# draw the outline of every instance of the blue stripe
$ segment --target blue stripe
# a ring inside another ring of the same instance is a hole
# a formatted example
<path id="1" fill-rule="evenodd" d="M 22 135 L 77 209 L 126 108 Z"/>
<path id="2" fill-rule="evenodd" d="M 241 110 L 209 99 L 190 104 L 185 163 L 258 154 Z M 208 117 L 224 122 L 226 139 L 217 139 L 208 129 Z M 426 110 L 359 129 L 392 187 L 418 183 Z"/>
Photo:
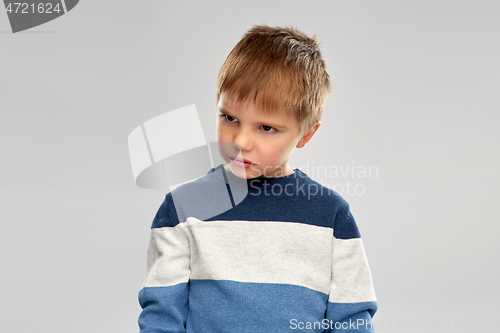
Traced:
<path id="1" fill-rule="evenodd" d="M 173 201 L 171 192 L 166 194 L 166 195 L 164 200 L 160 206 L 153 220 L 151 229 L 157 228 L 166 227 L 173 227 L 180 223 L 177 214 L 176 208 Z"/>
<path id="2" fill-rule="evenodd" d="M 184 328 L 186 324 L 185 319 L 188 313 L 188 283 L 183 283 L 172 286 L 166 287 L 147 287 L 140 290 L 139 295 L 139 302 L 143 310 L 140 315 L 138 321 L 140 329 L 140 333 L 157 333 L 168 332 L 170 333 L 185 332 Z"/>
<path id="3" fill-rule="evenodd" d="M 373 332 L 371 318 L 377 310 L 377 302 L 343 303 L 332 303 L 327 301 L 328 297 L 326 294 L 295 285 L 278 284 L 247 283 L 224 280 L 190 280 L 190 282 L 168 287 L 145 287 L 139 293 L 139 302 L 143 309 L 138 322 L 142 333 L 179 332 L 202 332 L 207 333 L 238 332 L 264 333 L 297 332 Z M 326 323 L 334 330 L 324 330 Z M 189 312 L 188 309 L 188 294 L 189 296 Z M 309 323 L 310 330 L 306 328 Z"/>
<path id="4" fill-rule="evenodd" d="M 326 294 L 295 285 L 279 284 L 246 283 L 224 280 L 190 280 L 189 305 L 189 314 L 187 328 L 187 332 L 219 333 L 224 332 L 266 332 L 273 333 L 298 331 L 291 328 L 291 320 L 295 319 L 301 322 L 321 322 L 324 318 L 328 296 Z M 304 330 L 300 332 L 323 332 L 323 328 L 316 330 Z"/>
<path id="5" fill-rule="evenodd" d="M 230 221 L 235 220 L 258 221 L 276 221 L 308 224 L 317 226 L 333 228 L 335 237 L 341 239 L 359 238 L 360 234 L 347 202 L 337 193 L 313 180 L 297 168 L 295 174 L 277 178 L 248 180 L 248 193 L 245 198 L 234 207 L 233 197 L 229 195 L 224 179 L 236 177 L 221 166 L 211 169 L 206 175 L 192 182 L 178 187 L 167 194 L 153 221 L 152 228 L 172 227 L 184 221 L 188 217 L 195 217 L 200 216 L 200 220 L 211 221 L 221 220 Z M 217 171 L 223 173 L 224 177 L 209 177 L 210 173 Z M 210 214 L 210 209 L 220 209 L 219 213 Z M 176 198 L 175 205 L 172 196 L 172 192 Z M 204 214 L 211 218 L 201 218 Z M 206 199 L 206 204 L 199 202 Z"/>
<path id="6" fill-rule="evenodd" d="M 324 331 L 327 332 L 354 332 L 361 333 L 376 332 L 373 328 L 372 318 L 377 310 L 379 304 L 375 301 L 370 302 L 348 303 L 336 303 L 328 302 L 326 318 L 334 324 L 329 325 L 335 329 Z"/>

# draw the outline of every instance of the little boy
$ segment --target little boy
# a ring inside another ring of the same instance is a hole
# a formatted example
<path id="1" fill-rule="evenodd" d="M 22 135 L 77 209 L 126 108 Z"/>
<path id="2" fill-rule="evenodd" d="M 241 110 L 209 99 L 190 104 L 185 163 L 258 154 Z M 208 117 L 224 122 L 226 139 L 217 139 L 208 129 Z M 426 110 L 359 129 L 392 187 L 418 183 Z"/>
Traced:
<path id="1" fill-rule="evenodd" d="M 357 226 L 346 201 L 335 192 L 313 180 L 300 170 L 290 168 L 288 161 L 294 149 L 303 147 L 318 130 L 325 100 L 329 92 L 329 77 L 316 40 L 293 28 L 285 27 L 254 26 L 233 49 L 220 70 L 217 86 L 217 134 L 220 155 L 229 163 L 213 168 L 204 176 L 176 188 L 167 194 L 153 221 L 148 252 L 147 278 L 139 294 L 139 301 L 143 310 L 139 318 L 141 333 L 180 332 L 214 333 L 231 332 L 374 332 L 371 319 L 378 308 L 370 272 Z M 186 205 L 186 198 L 193 199 Z"/>

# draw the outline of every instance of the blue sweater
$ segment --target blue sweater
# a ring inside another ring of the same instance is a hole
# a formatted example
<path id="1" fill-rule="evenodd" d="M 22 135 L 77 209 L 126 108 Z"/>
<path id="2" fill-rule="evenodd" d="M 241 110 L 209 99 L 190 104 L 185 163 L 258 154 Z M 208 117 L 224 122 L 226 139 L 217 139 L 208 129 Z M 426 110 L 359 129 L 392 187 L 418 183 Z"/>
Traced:
<path id="1" fill-rule="evenodd" d="M 141 333 L 180 332 L 196 333 L 251 332 L 374 332 L 371 319 L 378 308 L 371 276 L 358 229 L 346 201 L 337 193 L 313 180 L 297 168 L 292 175 L 274 178 L 242 179 L 225 170 L 221 164 L 202 177 L 178 187 L 167 194 L 153 221 L 147 256 L 147 277 L 139 293 L 139 302 L 143 309 L 138 320 Z"/>

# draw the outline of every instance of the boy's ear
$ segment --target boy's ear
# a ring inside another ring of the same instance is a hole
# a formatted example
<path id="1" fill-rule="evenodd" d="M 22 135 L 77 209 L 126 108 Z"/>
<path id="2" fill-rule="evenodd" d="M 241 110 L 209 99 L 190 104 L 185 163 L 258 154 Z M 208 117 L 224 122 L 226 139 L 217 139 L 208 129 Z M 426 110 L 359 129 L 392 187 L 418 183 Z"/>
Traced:
<path id="1" fill-rule="evenodd" d="M 305 145 L 312 137 L 318 129 L 320 127 L 321 123 L 322 122 L 318 121 L 316 123 L 307 130 L 306 131 L 303 135 L 299 142 L 298 142 L 296 146 L 297 148 L 301 148 L 305 146 Z"/>

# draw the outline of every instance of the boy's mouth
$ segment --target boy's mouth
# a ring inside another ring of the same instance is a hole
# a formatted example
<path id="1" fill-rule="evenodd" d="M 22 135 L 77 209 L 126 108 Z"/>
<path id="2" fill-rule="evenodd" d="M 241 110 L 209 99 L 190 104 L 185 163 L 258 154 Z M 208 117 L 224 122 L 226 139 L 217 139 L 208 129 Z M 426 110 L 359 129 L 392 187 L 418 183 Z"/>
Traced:
<path id="1" fill-rule="evenodd" d="M 231 161 L 237 166 L 245 167 L 246 168 L 250 167 L 250 166 L 254 163 L 246 159 L 237 157 L 230 157 Z"/>

